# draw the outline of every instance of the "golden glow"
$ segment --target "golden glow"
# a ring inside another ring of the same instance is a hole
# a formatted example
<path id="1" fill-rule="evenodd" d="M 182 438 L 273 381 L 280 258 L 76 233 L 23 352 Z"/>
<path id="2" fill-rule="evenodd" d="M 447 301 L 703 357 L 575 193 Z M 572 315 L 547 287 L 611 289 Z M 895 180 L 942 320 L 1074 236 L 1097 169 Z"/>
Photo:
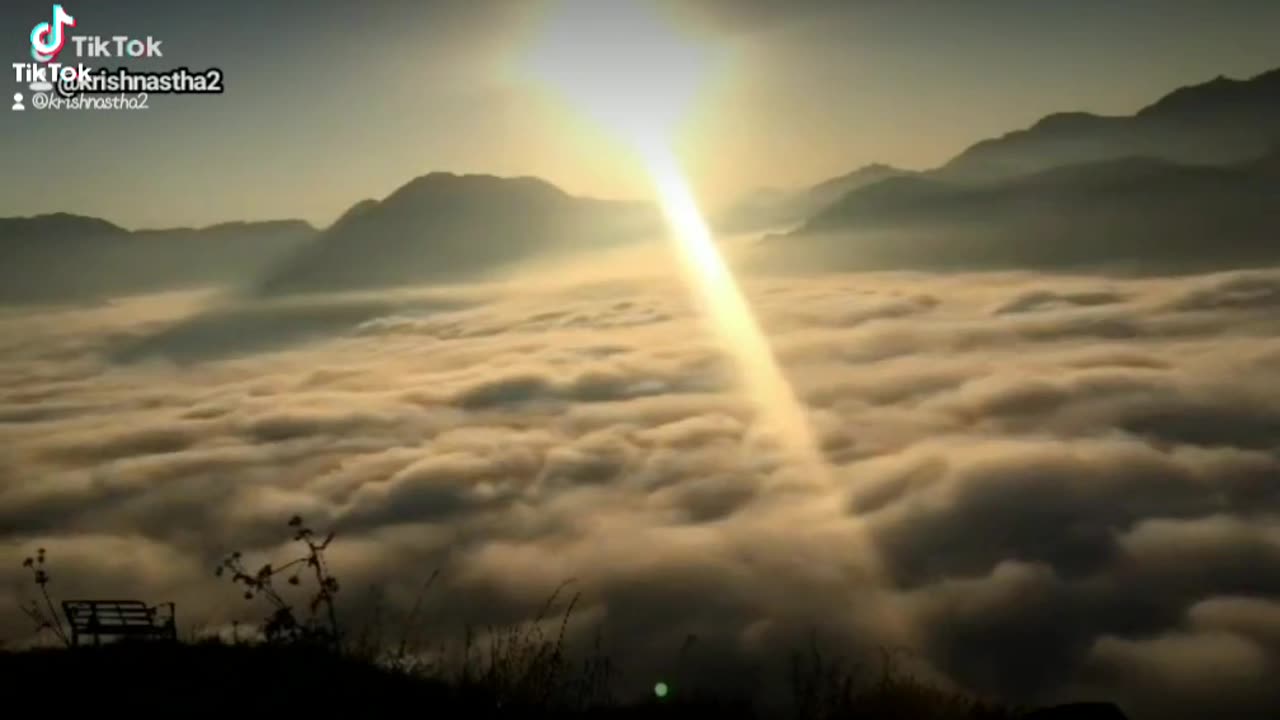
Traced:
<path id="1" fill-rule="evenodd" d="M 575 12 L 621 8 L 628 18 L 619 26 L 630 34 L 611 43 L 583 42 L 539 50 L 535 66 L 541 80 L 564 95 L 569 103 L 617 136 L 640 160 L 652 183 L 686 279 L 701 312 L 734 359 L 746 391 L 759 409 L 760 428 L 775 439 L 790 472 L 775 477 L 784 489 L 813 484 L 825 487 L 833 482 L 829 468 L 817 446 L 807 412 L 783 374 L 747 300 L 720 253 L 671 142 L 678 123 L 697 93 L 696 81 L 706 69 L 698 60 L 706 55 L 686 48 L 653 15 L 644 16 L 637 1 L 625 5 L 609 0 L 565 3 L 558 21 L 584 28 Z M 819 533 L 834 511 L 844 513 L 842 494 L 802 492 L 790 494 L 790 503 L 772 503 L 770 512 L 757 519 L 775 532 L 780 527 L 807 527 Z M 864 525 L 852 522 L 831 537 L 854 566 L 847 568 L 872 586 L 883 572 Z M 867 594 L 864 612 L 875 618 L 878 625 L 906 645 L 914 644 L 913 636 L 895 608 L 874 592 Z M 629 82 L 647 91 L 632 96 L 618 90 Z M 591 31 L 584 38 L 599 37 Z"/>
<path id="2" fill-rule="evenodd" d="M 672 147 L 672 138 L 707 76 L 713 54 L 669 28 L 648 3 L 601 0 L 575 0 L 562 3 L 528 62 L 535 76 L 620 139 L 640 157 L 650 177 L 690 285 L 706 317 L 737 362 L 745 385 L 788 454 L 812 481 L 825 479 L 825 465 L 814 443 L 806 412 L 784 377 L 746 299 L 721 256 Z"/>
<path id="3" fill-rule="evenodd" d="M 688 277 L 704 312 L 724 342 L 733 352 L 752 397 L 763 408 L 762 418 L 774 424 L 773 428 L 792 458 L 813 481 L 825 480 L 826 466 L 815 444 L 807 413 L 786 379 L 748 303 L 716 246 L 709 228 L 698 208 L 694 195 L 671 148 L 655 143 L 644 143 L 638 148 L 653 180 L 660 204 L 670 226 Z"/>
<path id="4" fill-rule="evenodd" d="M 668 142 L 705 82 L 717 58 L 710 48 L 678 35 L 653 8 L 651 0 L 564 0 L 554 5 L 544 29 L 524 61 L 526 69 L 579 112 L 583 112 L 600 127 L 616 135 L 619 140 L 629 143 L 639 140 Z"/>

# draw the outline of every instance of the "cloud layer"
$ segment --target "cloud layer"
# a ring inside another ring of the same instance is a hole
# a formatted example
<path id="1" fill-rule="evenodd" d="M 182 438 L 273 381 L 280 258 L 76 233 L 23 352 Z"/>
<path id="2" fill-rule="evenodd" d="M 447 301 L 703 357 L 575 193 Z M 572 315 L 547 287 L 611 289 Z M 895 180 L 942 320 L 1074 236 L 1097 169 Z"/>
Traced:
<path id="1" fill-rule="evenodd" d="M 670 277 L 612 272 L 416 294 L 330 298 L 311 308 L 260 303 L 208 310 L 209 297 L 148 296 L 97 307 L 14 312 L 0 316 L 0 589 L 0 627 L 16 642 L 25 628 L 14 604 L 20 559 L 40 544 L 49 549 L 59 593 L 177 599 L 182 620 L 207 627 L 253 616 L 251 607 L 210 575 L 221 553 L 237 548 L 256 558 L 279 555 L 284 521 L 295 512 L 338 532 L 333 558 L 354 612 L 373 583 L 401 611 L 434 568 L 444 571 L 431 608 L 440 633 L 458 633 L 464 622 L 509 622 L 529 615 L 559 582 L 573 577 L 583 594 L 575 638 L 598 629 L 640 680 L 673 660 L 689 634 L 696 634 L 699 668 L 768 668 L 815 631 L 827 646 L 854 653 L 880 644 L 909 645 L 924 673 L 1026 702 L 1101 695 L 1162 717 L 1276 713 L 1272 684 L 1280 662 L 1280 271 L 1137 280 L 1020 274 L 840 275 L 750 281 L 749 293 L 787 374 L 810 411 L 815 440 L 832 467 L 829 479 L 803 479 L 772 439 L 762 411 L 740 394 L 732 356 L 717 346 Z"/>

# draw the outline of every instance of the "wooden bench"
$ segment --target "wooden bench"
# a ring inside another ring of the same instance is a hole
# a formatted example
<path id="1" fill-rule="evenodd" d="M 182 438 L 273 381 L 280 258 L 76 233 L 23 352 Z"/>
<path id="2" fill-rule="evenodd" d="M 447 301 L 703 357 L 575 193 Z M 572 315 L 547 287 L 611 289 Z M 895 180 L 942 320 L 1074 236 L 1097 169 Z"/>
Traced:
<path id="1" fill-rule="evenodd" d="M 73 645 L 79 645 L 81 636 L 92 636 L 94 645 L 99 645 L 102 637 L 113 637 L 121 639 L 154 639 L 176 641 L 175 605 L 171 602 L 152 607 L 135 600 L 75 600 L 62 602 L 62 607 L 70 625 Z M 168 608 L 167 614 L 160 613 L 160 608 Z"/>

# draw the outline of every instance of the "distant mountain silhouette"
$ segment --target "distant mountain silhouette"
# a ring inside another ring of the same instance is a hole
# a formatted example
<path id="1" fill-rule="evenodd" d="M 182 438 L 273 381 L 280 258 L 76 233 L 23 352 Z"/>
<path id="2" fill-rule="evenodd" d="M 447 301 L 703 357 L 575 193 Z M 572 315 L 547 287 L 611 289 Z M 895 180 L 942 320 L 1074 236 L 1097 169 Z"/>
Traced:
<path id="1" fill-rule="evenodd" d="M 262 292 L 273 293 L 365 288 L 476 278 L 529 258 L 625 242 L 657 231 L 657 217 L 650 208 L 624 203 L 575 197 L 540 179 L 433 173 L 414 179 L 381 201 L 366 200 L 356 205 L 318 237 L 276 268 L 260 285 Z"/>
<path id="2" fill-rule="evenodd" d="M 1137 156 L 1144 156 L 1191 164 L 1237 164 L 1254 159 L 1280 143 L 1280 68 L 1244 81 L 1219 77 L 1207 83 L 1178 89 L 1132 116 L 1109 117 L 1077 112 L 1049 115 L 1031 127 L 977 143 L 933 173 L 939 178 L 956 181 L 993 181 L 1044 170 L 1055 166 Z"/>
<path id="3" fill-rule="evenodd" d="M 850 193 L 787 238 L 771 238 L 765 248 L 816 267 L 1053 267 L 1124 266 L 1132 269 L 1162 271 L 1280 262 L 1280 154 L 1273 153 L 1259 159 L 1226 167 L 1182 165 L 1159 159 L 1136 157 L 1070 165 L 986 184 L 951 182 L 932 177 L 895 177 Z"/>
<path id="4" fill-rule="evenodd" d="M 746 232 L 798 225 L 802 221 L 827 207 L 847 193 L 889 178 L 911 175 L 909 171 L 877 163 L 862 167 L 849 173 L 823 181 L 812 186 L 791 191 L 772 188 L 761 188 L 748 193 L 718 214 L 715 220 L 716 228 L 723 232 Z"/>
<path id="5" fill-rule="evenodd" d="M 850 192 L 892 178 L 913 175 L 911 171 L 901 169 L 880 163 L 874 163 L 862 167 L 849 173 L 819 183 L 807 189 L 806 196 L 816 209 L 823 209 Z"/>
<path id="6" fill-rule="evenodd" d="M 798 190 L 759 190 L 713 219 L 720 232 L 799 227 L 787 236 L 760 243 L 761 256 L 824 267 L 1080 266 L 1118 263 L 1152 268 L 1201 267 L 1280 261 L 1280 242 L 1275 241 L 1280 203 L 1280 72 L 1279 68 L 1247 80 L 1221 79 L 1176 90 L 1132 116 L 1104 117 L 1083 113 L 1052 114 L 1029 128 L 977 143 L 935 171 L 913 172 L 877 164 Z M 232 282 L 266 294 L 370 288 L 430 282 L 458 282 L 484 277 L 531 259 L 630 242 L 661 232 L 661 222 L 652 207 L 573 196 L 540 179 L 433 173 L 411 181 L 382 200 L 363 200 L 322 233 L 299 221 L 227 224 L 208 228 L 129 231 L 100 219 L 64 214 L 0 220 L 0 302 L 79 301 L 132 292 Z"/>
<path id="7" fill-rule="evenodd" d="M 888 179 L 916 177 L 953 183 L 992 183 L 1062 166 L 1145 156 L 1188 165 L 1236 165 L 1253 160 L 1280 144 L 1280 68 L 1243 81 L 1219 77 L 1207 83 L 1178 89 L 1131 116 L 1100 116 L 1083 112 L 1064 112 L 1047 116 L 1031 127 L 978 142 L 938 168 L 920 174 L 876 163 L 798 191 L 762 189 L 749 193 L 715 216 L 715 225 L 721 232 L 744 232 L 792 227 L 818 215 L 844 196 Z M 923 191 L 924 186 L 909 183 L 889 185 L 875 193 L 895 194 L 911 186 Z"/>
<path id="8" fill-rule="evenodd" d="M 717 211 L 709 220 L 715 229 L 722 233 L 746 232 L 779 228 L 805 218 L 812 213 L 812 208 L 806 211 L 798 209 L 796 192 L 773 187 L 763 187 L 753 189 L 734 199 L 731 203 Z"/>
<path id="9" fill-rule="evenodd" d="M 852 190 L 807 220 L 784 240 L 774 236 L 759 247 L 769 266 L 825 267 L 1053 267 L 1118 266 L 1156 271 L 1229 267 L 1245 264 L 1280 262 L 1280 131 L 1280 69 L 1243 81 L 1222 79 L 1172 92 L 1132 117 L 1101 117 L 1079 112 L 1050 115 L 1029 129 L 977 143 L 940 168 L 923 173 L 890 177 Z"/>
<path id="10" fill-rule="evenodd" d="M 87 301 L 113 295 L 214 284 L 240 283 L 256 276 L 262 269 L 312 237 L 316 231 L 303 221 L 237 222 L 196 229 L 188 228 L 130 231 L 98 218 L 63 213 L 20 218 L 0 218 L 0 303 Z"/>

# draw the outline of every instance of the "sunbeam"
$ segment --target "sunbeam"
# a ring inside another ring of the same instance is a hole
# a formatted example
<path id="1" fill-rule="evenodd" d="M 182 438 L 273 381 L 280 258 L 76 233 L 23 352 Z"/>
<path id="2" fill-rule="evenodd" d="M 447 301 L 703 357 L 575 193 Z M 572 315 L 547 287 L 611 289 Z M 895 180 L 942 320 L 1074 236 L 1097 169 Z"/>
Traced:
<path id="1" fill-rule="evenodd" d="M 745 389 L 758 408 L 764 425 L 773 432 L 797 475 L 814 483 L 827 480 L 826 466 L 814 440 L 807 413 L 783 373 L 761 327 L 715 243 L 692 188 L 672 146 L 673 135 L 706 78 L 712 59 L 711 50 L 677 34 L 653 9 L 642 3 L 569 1 L 561 3 L 550 17 L 544 34 L 528 61 L 536 77 L 615 137 L 642 160 L 669 228 L 689 286 L 710 326 L 733 358 Z"/>
<path id="2" fill-rule="evenodd" d="M 690 286 L 711 326 L 734 357 L 749 395 L 761 409 L 763 418 L 777 435 L 789 457 L 803 474 L 815 482 L 826 480 L 826 465 L 817 447 L 807 413 L 784 374 L 747 300 L 719 251 L 678 160 L 671 148 L 657 141 L 638 141 L 636 147 L 644 161 L 658 200 L 667 221 Z"/>

